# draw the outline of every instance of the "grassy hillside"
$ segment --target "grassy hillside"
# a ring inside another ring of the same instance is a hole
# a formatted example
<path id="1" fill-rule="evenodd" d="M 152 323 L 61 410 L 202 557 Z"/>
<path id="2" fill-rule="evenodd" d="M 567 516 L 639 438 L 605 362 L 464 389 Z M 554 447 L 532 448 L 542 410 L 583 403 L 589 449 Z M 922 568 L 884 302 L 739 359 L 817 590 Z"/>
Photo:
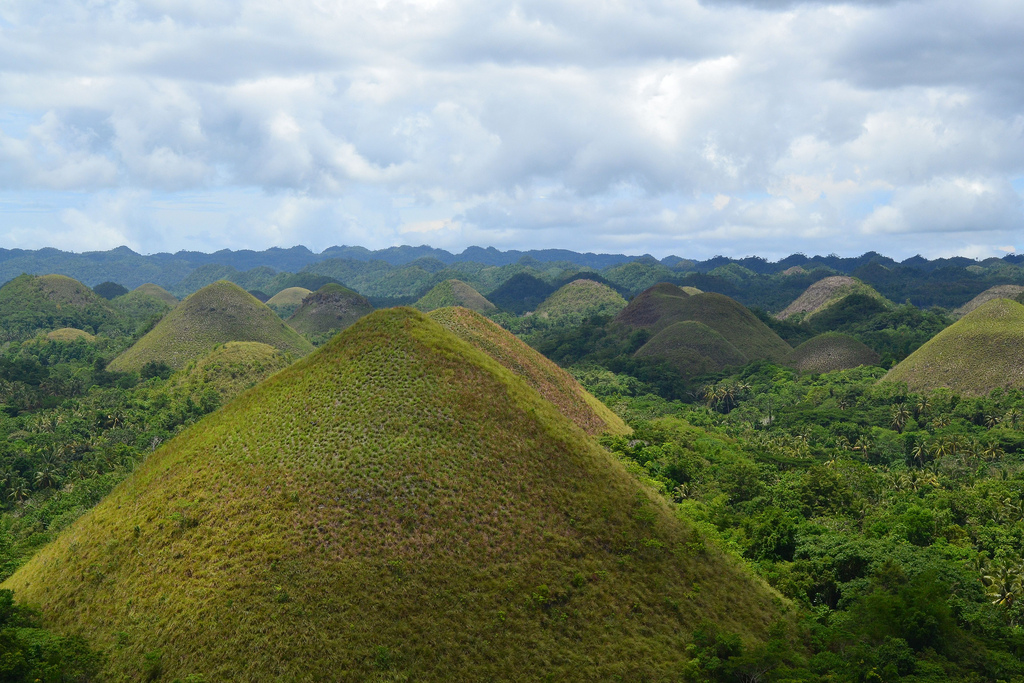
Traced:
<path id="1" fill-rule="evenodd" d="M 49 275 L 39 276 L 21 275 L 0 287 L 0 336 L 4 340 L 15 340 L 33 337 L 37 332 L 69 327 L 81 329 L 92 334 L 122 334 L 132 331 L 133 325 L 104 299 L 80 282 L 61 275 Z"/>
<path id="2" fill-rule="evenodd" d="M 880 360 L 880 355 L 861 342 L 845 334 L 831 332 L 816 336 L 796 347 L 786 360 L 786 364 L 803 372 L 822 373 L 854 368 L 866 365 L 877 365 Z"/>
<path id="3" fill-rule="evenodd" d="M 534 312 L 537 316 L 568 324 L 578 324 L 595 315 L 613 316 L 627 306 L 624 298 L 608 286 L 588 279 L 577 279 L 561 287 L 547 298 Z"/>
<path id="4" fill-rule="evenodd" d="M 132 291 L 116 298 L 111 301 L 112 306 L 138 325 L 150 324 L 153 319 L 161 317 L 177 305 L 178 301 L 174 296 L 158 285 L 152 284 L 144 284 Z"/>
<path id="5" fill-rule="evenodd" d="M 286 319 L 292 315 L 298 308 L 305 297 L 312 293 L 312 291 L 303 287 L 289 287 L 279 292 L 266 301 L 267 306 L 274 310 L 282 319 Z"/>
<path id="6" fill-rule="evenodd" d="M 780 361 L 791 351 L 791 347 L 746 308 L 732 299 L 721 294 L 709 293 L 689 294 L 673 284 L 661 283 L 638 295 L 616 317 L 612 323 L 620 329 L 647 329 L 656 335 L 674 323 L 686 321 L 695 321 L 707 326 L 720 335 L 749 360 L 768 359 Z"/>
<path id="7" fill-rule="evenodd" d="M 359 294 L 338 284 L 327 284 L 305 298 L 300 306 L 288 321 L 293 328 L 311 340 L 318 341 L 336 333 L 350 326 L 360 318 L 373 312 L 374 308 L 366 298 Z"/>
<path id="8" fill-rule="evenodd" d="M 245 390 L 292 363 L 294 359 L 291 355 L 267 344 L 256 342 L 229 342 L 215 348 L 208 354 L 171 377 L 170 385 L 172 389 L 186 392 L 197 402 L 205 399 L 205 395 L 211 391 L 216 394 L 220 403 L 226 403 Z"/>
<path id="9" fill-rule="evenodd" d="M 165 363 L 173 368 L 179 369 L 208 353 L 216 346 L 231 341 L 258 341 L 298 355 L 304 355 L 312 349 L 311 344 L 281 320 L 273 311 L 236 285 L 225 281 L 220 281 L 206 287 L 187 298 L 170 312 L 144 337 L 110 363 L 109 369 L 123 372 L 138 370 L 149 361 Z"/>
<path id="10" fill-rule="evenodd" d="M 962 306 L 952 311 L 953 318 L 960 318 L 974 310 L 983 304 L 993 299 L 1000 298 L 1014 299 L 1024 293 L 1024 286 L 1016 285 L 999 285 L 990 288 L 979 294 Z"/>
<path id="11" fill-rule="evenodd" d="M 775 315 L 776 319 L 785 320 L 792 318 L 808 320 L 821 313 L 831 306 L 838 304 L 845 298 L 852 295 L 863 295 L 878 301 L 884 308 L 891 308 L 892 304 L 870 286 L 853 277 L 843 276 L 834 276 L 821 279 L 811 285 L 794 301 L 779 313 Z"/>
<path id="12" fill-rule="evenodd" d="M 1024 388 L 1024 305 L 1008 299 L 994 299 L 982 305 L 942 331 L 886 374 L 882 381 L 905 382 L 911 390 L 918 391 L 947 387 L 962 395 L 973 396 L 983 395 L 997 387 Z"/>
<path id="13" fill-rule="evenodd" d="M 458 306 L 479 312 L 487 312 L 496 308 L 494 304 L 489 301 L 469 285 L 459 280 L 450 279 L 438 284 L 416 302 L 413 307 L 423 312 L 427 312 L 446 307 Z"/>
<path id="14" fill-rule="evenodd" d="M 567 372 L 506 330 L 477 313 L 461 307 L 448 307 L 431 312 L 430 317 L 454 334 L 486 353 L 526 382 L 588 434 L 626 434 L 631 431 L 621 419 L 588 392 Z"/>
<path id="15" fill-rule="evenodd" d="M 53 341 L 72 342 L 80 339 L 90 343 L 95 341 L 96 337 L 83 330 L 67 327 L 51 331 L 46 335 L 47 339 Z"/>
<path id="16" fill-rule="evenodd" d="M 107 672 L 113 680 L 138 680 L 147 665 L 155 681 L 195 674 L 210 680 L 531 680 L 541 674 L 552 680 L 675 680 L 686 658 L 686 635 L 707 617 L 750 638 L 764 636 L 778 609 L 770 591 L 700 537 L 658 497 L 646 490 L 612 457 L 527 384 L 487 355 L 412 309 L 390 309 L 365 317 L 316 353 L 276 374 L 153 453 L 132 476 L 3 584 L 23 601 L 40 606 L 45 623 L 59 632 L 78 631 L 108 652 Z"/>
<path id="17" fill-rule="evenodd" d="M 665 361 L 685 376 L 689 377 L 718 371 L 726 367 L 745 364 L 748 360 L 736 347 L 715 330 L 700 322 L 689 320 L 671 324 L 648 340 L 634 355 L 639 358 L 651 358 Z"/>

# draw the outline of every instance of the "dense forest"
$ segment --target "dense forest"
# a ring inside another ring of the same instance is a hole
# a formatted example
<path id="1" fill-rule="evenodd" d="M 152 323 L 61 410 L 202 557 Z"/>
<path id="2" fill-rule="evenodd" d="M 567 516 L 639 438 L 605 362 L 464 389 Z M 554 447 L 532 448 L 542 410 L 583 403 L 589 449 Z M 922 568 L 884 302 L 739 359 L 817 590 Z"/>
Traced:
<path id="1" fill-rule="evenodd" d="M 757 259 L 704 261 L 597 258 L 538 260 L 536 254 L 472 262 L 417 249 L 380 254 L 343 251 L 314 257 L 306 251 L 279 254 L 292 271 L 278 270 L 251 254 L 202 263 L 194 256 L 142 257 L 123 251 L 109 255 L 137 265 L 140 273 L 115 284 L 93 256 L 4 252 L 3 263 L 56 262 L 94 269 L 95 290 L 80 292 L 62 280 L 56 284 L 78 297 L 74 315 L 63 305 L 52 308 L 25 275 L 0 289 L 0 579 L 6 579 L 135 471 L 151 453 L 295 357 L 245 336 L 244 348 L 212 344 L 217 360 L 153 360 L 125 373 L 107 367 L 152 332 L 171 306 L 123 298 L 160 264 L 166 286 L 182 296 L 224 278 L 257 295 L 271 296 L 289 287 L 362 294 L 360 306 L 415 302 L 423 309 L 482 302 L 476 309 L 564 368 L 631 428 L 633 433 L 600 436 L 602 446 L 700 532 L 701 542 L 721 548 L 777 592 L 781 612 L 768 637 L 757 641 L 707 620 L 686 634 L 686 665 L 677 672 L 679 681 L 933 681 L 1024 680 L 1024 446 L 1024 383 L 979 384 L 967 393 L 886 379 L 887 372 L 959 329 L 987 332 L 968 302 L 993 286 L 1024 285 L 1024 269 L 1017 259 L 896 263 L 874 254 L 857 259 L 793 257 L 773 264 Z M 38 614 L 0 590 L 0 681 L 100 680 L 105 653 L 80 637 L 47 632 Z M 874 354 L 869 361 L 806 370 L 790 352 L 814 341 L 842 337 Z M 815 283 L 839 274 L 856 278 L 856 290 L 832 289 L 826 302 L 781 320 L 780 313 Z M 138 661 L 139 676 L 149 681 L 165 677 L 159 651 Z M 317 327 L 311 341 L 323 346 L 338 328 Z M 643 301 L 655 301 L 658 320 L 639 310 Z M 961 342 L 957 352 L 967 357 L 978 349 Z M 748 345 L 752 335 L 764 335 L 762 347 Z"/>

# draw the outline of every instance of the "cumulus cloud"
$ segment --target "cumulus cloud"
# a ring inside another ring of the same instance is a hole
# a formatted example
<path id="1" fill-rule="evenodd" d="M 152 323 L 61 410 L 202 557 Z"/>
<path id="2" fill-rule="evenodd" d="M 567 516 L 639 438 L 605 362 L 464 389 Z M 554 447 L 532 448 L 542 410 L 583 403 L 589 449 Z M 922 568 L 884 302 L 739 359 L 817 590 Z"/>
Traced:
<path id="1" fill-rule="evenodd" d="M 1004 0 L 918 2 L 727 0 L 595 4 L 571 0 L 388 0 L 339 4 L 305 0 L 243 0 L 215 3 L 186 0 L 11 0 L 0 5 L 0 201 L 9 237 L 31 247 L 54 244 L 71 230 L 90 234 L 75 244 L 115 247 L 121 241 L 141 250 L 359 243 L 374 247 L 419 240 L 455 249 L 474 243 L 508 247 L 547 246 L 688 255 L 880 250 L 910 256 L 916 243 L 900 235 L 941 231 L 947 244 L 997 253 L 1021 227 L 1020 199 L 1012 184 L 1024 176 L 1024 116 L 1021 112 L 1024 7 Z M 35 193 L 48 193 L 50 212 L 33 210 Z"/>

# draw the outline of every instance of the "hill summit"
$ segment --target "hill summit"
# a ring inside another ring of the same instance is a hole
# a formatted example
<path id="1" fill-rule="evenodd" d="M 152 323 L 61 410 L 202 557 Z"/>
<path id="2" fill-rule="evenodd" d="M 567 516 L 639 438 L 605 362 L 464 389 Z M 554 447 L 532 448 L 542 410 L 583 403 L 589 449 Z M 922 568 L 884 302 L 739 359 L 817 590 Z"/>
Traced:
<path id="1" fill-rule="evenodd" d="M 159 323 L 136 343 L 112 361 L 108 367 L 116 372 L 138 370 L 149 361 L 161 362 L 178 369 L 208 353 L 217 345 L 232 341 L 257 341 L 301 356 L 312 350 L 312 345 L 281 320 L 273 311 L 235 284 L 225 281 L 218 281 L 191 295 L 168 313 Z"/>
<path id="2" fill-rule="evenodd" d="M 112 680 L 139 680 L 144 656 L 159 657 L 161 681 L 198 674 L 208 680 L 496 680 L 543 674 L 554 680 L 675 679 L 686 658 L 686 634 L 708 618 L 753 640 L 764 636 L 778 612 L 769 589 L 697 535 L 661 498 L 645 489 L 612 457 L 525 382 L 487 355 L 412 308 L 387 309 L 365 317 L 316 352 L 267 379 L 153 453 L 127 480 L 4 583 L 23 601 L 40 606 L 46 624 L 60 632 L 78 631 L 109 652 L 106 673 Z"/>
<path id="3" fill-rule="evenodd" d="M 621 295 L 607 285 L 585 278 L 579 278 L 562 286 L 548 297 L 534 312 L 537 316 L 571 324 L 578 324 L 590 317 L 597 315 L 613 316 L 626 307 L 626 302 Z"/>
<path id="4" fill-rule="evenodd" d="M 365 297 L 339 284 L 330 283 L 323 286 L 316 291 L 306 296 L 288 321 L 292 327 L 310 339 L 318 340 L 347 328 L 362 317 L 373 312 L 374 308 Z"/>
<path id="5" fill-rule="evenodd" d="M 415 303 L 413 307 L 424 312 L 432 311 L 443 307 L 458 306 L 482 313 L 493 310 L 497 307 L 484 297 L 470 285 L 457 279 L 448 279 L 435 286 Z"/>
<path id="6" fill-rule="evenodd" d="M 844 299 L 852 295 L 859 295 L 874 300 L 880 308 L 891 308 L 892 304 L 869 285 L 849 276 L 832 276 L 821 279 L 810 285 L 799 297 L 783 310 L 775 315 L 775 319 L 784 320 L 796 317 L 805 320 L 809 320 L 826 309 L 839 303 Z"/>
<path id="7" fill-rule="evenodd" d="M 0 333 L 4 340 L 24 339 L 33 336 L 38 332 L 70 327 L 83 330 L 91 334 L 104 333 L 108 334 L 123 333 L 131 330 L 132 324 L 112 307 L 108 301 L 77 280 L 61 275 L 45 275 L 41 276 L 21 275 L 0 287 Z"/>
<path id="8" fill-rule="evenodd" d="M 663 359 L 681 369 L 690 368 L 695 372 L 706 372 L 702 367 L 713 369 L 735 364 L 737 351 L 742 358 L 741 363 L 761 359 L 780 361 L 790 353 L 791 347 L 744 306 L 729 297 L 715 293 L 701 293 L 691 294 L 672 284 L 660 283 L 639 294 L 614 319 L 613 324 L 625 330 L 647 329 L 654 335 L 647 343 L 652 346 L 637 355 Z M 702 326 L 678 326 L 674 324 L 689 321 Z"/>
<path id="9" fill-rule="evenodd" d="M 589 434 L 627 434 L 632 431 L 615 413 L 584 389 L 570 374 L 508 331 L 479 314 L 461 307 L 448 307 L 431 312 L 430 316 L 449 331 L 486 353 L 515 374 L 522 378 L 542 396 L 553 404 L 567 417 Z"/>
<path id="10" fill-rule="evenodd" d="M 1013 388 L 1024 388 L 1024 305 L 1012 300 L 1000 298 L 987 301 L 942 331 L 889 371 L 882 381 L 903 381 L 911 391 L 925 391 L 945 387 L 965 396 L 983 395 L 998 387 Z"/>

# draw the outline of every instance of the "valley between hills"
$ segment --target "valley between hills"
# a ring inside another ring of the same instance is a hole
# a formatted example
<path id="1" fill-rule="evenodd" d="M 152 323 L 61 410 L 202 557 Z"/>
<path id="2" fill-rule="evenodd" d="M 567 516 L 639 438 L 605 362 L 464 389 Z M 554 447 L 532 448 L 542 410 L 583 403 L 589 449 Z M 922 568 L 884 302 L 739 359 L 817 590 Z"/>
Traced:
<path id="1" fill-rule="evenodd" d="M 787 681 L 1024 681 L 1024 326 L 1024 258 L 891 260 L 882 255 L 694 260 L 538 251 L 333 248 L 319 254 L 296 249 L 142 256 L 126 249 L 80 254 L 0 250 L 0 519 L 0 680 L 7 681 Z"/>

